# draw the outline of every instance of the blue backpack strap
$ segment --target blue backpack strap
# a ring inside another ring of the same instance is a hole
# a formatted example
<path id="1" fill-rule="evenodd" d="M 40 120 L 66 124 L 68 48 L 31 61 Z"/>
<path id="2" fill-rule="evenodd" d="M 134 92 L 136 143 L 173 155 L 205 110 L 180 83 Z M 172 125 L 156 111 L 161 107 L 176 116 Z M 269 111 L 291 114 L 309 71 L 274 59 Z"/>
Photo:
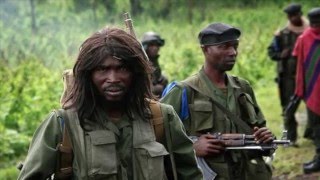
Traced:
<path id="1" fill-rule="evenodd" d="M 178 114 L 180 118 L 182 121 L 188 118 L 189 117 L 188 100 L 187 90 L 186 87 L 183 86 L 182 92 L 181 103 L 181 110 Z M 167 85 L 167 86 L 164 90 L 161 97 L 163 97 L 173 89 L 178 83 L 175 81 Z"/>
<path id="2" fill-rule="evenodd" d="M 179 115 L 181 120 L 184 120 L 188 118 L 189 116 L 188 98 L 187 91 L 186 87 L 183 87 L 182 95 L 181 106 L 181 110 L 180 115 Z"/>
<path id="3" fill-rule="evenodd" d="M 178 84 L 176 83 L 178 82 L 174 81 L 172 82 L 166 86 L 162 93 L 161 97 L 163 97 L 169 92 L 174 88 L 172 87 L 174 87 Z"/>
<path id="4" fill-rule="evenodd" d="M 276 35 L 273 39 L 272 43 L 275 51 L 278 52 L 280 52 L 280 48 L 279 44 L 278 40 L 279 41 L 277 36 Z"/>

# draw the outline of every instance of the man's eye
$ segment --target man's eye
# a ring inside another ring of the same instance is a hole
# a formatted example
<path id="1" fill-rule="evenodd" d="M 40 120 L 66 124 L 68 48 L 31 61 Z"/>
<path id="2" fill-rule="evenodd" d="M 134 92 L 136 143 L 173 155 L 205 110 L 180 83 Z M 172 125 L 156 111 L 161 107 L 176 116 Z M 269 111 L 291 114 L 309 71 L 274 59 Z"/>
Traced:
<path id="1" fill-rule="evenodd" d="M 106 71 L 108 69 L 104 67 L 98 67 L 94 70 L 101 72 Z"/>
<path id="2" fill-rule="evenodd" d="M 225 44 L 222 44 L 218 46 L 222 49 L 225 49 L 229 46 Z"/>
<path id="3" fill-rule="evenodd" d="M 128 71 L 129 69 L 127 67 L 123 66 L 119 68 L 121 69 L 119 70 L 124 71 Z"/>

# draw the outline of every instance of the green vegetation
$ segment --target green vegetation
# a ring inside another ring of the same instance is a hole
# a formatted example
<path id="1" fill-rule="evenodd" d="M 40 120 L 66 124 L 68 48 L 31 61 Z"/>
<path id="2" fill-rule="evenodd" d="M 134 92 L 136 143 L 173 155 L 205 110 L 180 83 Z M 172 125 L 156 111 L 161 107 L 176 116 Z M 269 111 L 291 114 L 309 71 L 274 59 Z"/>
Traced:
<path id="1" fill-rule="evenodd" d="M 30 8 L 30 1 L 8 0 L 0 0 L 0 100 L 0 179 L 16 179 L 18 172 L 14 166 L 24 159 L 33 133 L 42 120 L 53 108 L 59 108 L 59 100 L 63 87 L 61 75 L 64 69 L 71 68 L 81 43 L 89 35 L 105 25 L 112 25 L 125 28 L 121 13 L 130 10 L 130 2 L 119 0 L 114 1 L 113 6 L 108 12 L 100 3 L 93 7 L 95 2 L 108 2 L 100 0 L 87 1 L 87 6 L 78 7 L 76 2 L 84 2 L 84 0 L 75 1 L 71 0 L 67 1 L 35 0 L 35 28 L 32 28 Z M 258 100 L 268 121 L 268 125 L 277 136 L 281 137 L 282 119 L 276 86 L 273 80 L 275 76 L 275 63 L 269 60 L 266 49 L 271 40 L 275 30 L 284 26 L 287 18 L 281 9 L 291 1 L 280 1 L 244 0 L 234 1 L 230 0 L 220 1 L 216 0 L 208 1 L 203 0 L 193 1 L 193 6 L 188 6 L 187 1 L 175 0 L 167 10 L 167 14 L 163 15 L 165 4 L 170 1 L 160 0 L 160 5 L 155 7 L 152 2 L 141 0 L 144 11 L 133 16 L 135 28 L 138 38 L 146 31 L 152 30 L 160 33 L 166 40 L 166 44 L 161 50 L 160 62 L 164 73 L 172 80 L 180 80 L 198 71 L 204 61 L 197 40 L 198 32 L 211 22 L 225 22 L 236 26 L 242 29 L 242 34 L 237 65 L 231 73 L 248 79 L 254 86 Z M 301 173 L 301 163 L 312 158 L 313 150 L 312 143 L 299 137 L 300 148 L 293 148 L 285 149 L 281 147 L 277 150 L 274 163 L 274 175 L 288 174 L 290 178 Z M 319 4 L 314 1 L 298 1 L 304 5 L 304 12 Z M 303 134 L 304 124 L 300 123 L 299 134 Z M 298 111 L 304 113 L 303 104 Z"/>

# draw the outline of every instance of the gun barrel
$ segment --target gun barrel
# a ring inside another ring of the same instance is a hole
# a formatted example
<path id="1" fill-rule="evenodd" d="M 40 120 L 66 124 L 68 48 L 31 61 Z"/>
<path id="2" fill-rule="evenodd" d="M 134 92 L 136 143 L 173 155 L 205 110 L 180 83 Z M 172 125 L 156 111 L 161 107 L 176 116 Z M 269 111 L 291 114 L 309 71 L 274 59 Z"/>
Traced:
<path id="1" fill-rule="evenodd" d="M 273 140 L 273 142 L 271 143 L 283 145 L 290 144 L 290 140 Z"/>
<path id="2" fill-rule="evenodd" d="M 217 133 L 219 134 L 215 134 L 216 138 L 223 140 L 242 140 L 240 139 L 246 140 L 244 139 L 249 140 L 253 140 L 254 138 L 254 136 L 253 135 L 237 134 L 223 134 Z"/>

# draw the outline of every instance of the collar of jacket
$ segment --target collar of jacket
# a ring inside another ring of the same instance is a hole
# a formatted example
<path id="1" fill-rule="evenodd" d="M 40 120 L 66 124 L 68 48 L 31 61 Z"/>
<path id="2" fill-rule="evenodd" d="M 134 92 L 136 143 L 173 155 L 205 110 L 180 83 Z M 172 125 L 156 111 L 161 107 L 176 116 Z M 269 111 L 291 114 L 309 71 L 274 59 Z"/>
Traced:
<path id="1" fill-rule="evenodd" d="M 188 78 L 184 81 L 182 81 L 197 91 L 209 97 L 214 98 L 214 94 L 212 92 L 212 87 L 213 85 L 211 81 L 205 73 L 203 67 L 202 67 L 198 74 L 199 75 L 195 75 Z M 238 84 L 231 75 L 226 74 L 227 82 L 228 82 L 228 86 L 230 85 L 231 88 L 235 89 L 239 89 L 240 87 Z"/>
<path id="2" fill-rule="evenodd" d="M 307 19 L 304 17 L 302 17 L 302 24 L 303 22 L 302 26 L 297 26 L 293 25 L 289 20 L 287 23 L 287 28 L 291 31 L 297 34 L 301 34 L 308 26 L 309 28 L 309 23 Z"/>

